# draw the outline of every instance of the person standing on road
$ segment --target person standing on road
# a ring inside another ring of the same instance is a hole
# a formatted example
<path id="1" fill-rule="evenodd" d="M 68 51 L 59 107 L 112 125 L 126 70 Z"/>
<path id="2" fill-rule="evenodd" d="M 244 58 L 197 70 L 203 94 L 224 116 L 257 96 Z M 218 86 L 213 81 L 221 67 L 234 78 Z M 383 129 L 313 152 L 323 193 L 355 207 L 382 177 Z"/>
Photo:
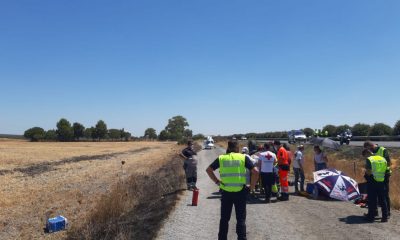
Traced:
<path id="1" fill-rule="evenodd" d="M 387 149 L 371 142 L 372 141 L 368 141 L 364 142 L 364 149 L 368 149 L 369 150 L 376 156 L 380 156 L 384 158 L 387 162 L 387 170 L 386 170 L 384 183 L 385 185 L 385 196 L 388 208 L 388 216 L 390 219 L 390 209 L 391 205 L 390 200 L 390 191 L 389 193 L 390 185 L 390 177 L 392 172 L 391 167 L 391 160 Z M 377 208 L 375 210 L 377 213 Z"/>
<path id="2" fill-rule="evenodd" d="M 274 143 L 274 148 L 278 150 L 277 155 L 278 165 L 279 169 L 278 174 L 279 172 L 279 178 L 281 191 L 281 195 L 278 199 L 278 200 L 285 201 L 289 200 L 289 195 L 288 193 L 289 189 L 288 176 L 290 168 L 289 163 L 289 159 L 288 154 L 286 150 L 281 144 L 279 140 L 275 140 Z"/>
<path id="3" fill-rule="evenodd" d="M 321 149 L 318 145 L 314 146 L 314 159 L 315 171 L 317 171 L 322 170 L 327 168 L 327 165 L 328 159 L 326 155 Z"/>
<path id="4" fill-rule="evenodd" d="M 198 154 L 195 152 L 193 145 L 194 146 L 193 142 L 189 140 L 185 149 L 183 149 L 181 154 L 185 159 L 183 169 L 184 167 L 187 183 L 187 188 L 188 190 L 192 190 L 197 189 L 196 185 L 197 181 L 197 162 L 198 164 L 196 157 L 194 157 Z"/>
<path id="5" fill-rule="evenodd" d="M 388 222 L 388 211 L 386 199 L 385 194 L 385 175 L 387 168 L 387 163 L 386 159 L 380 156 L 374 155 L 369 149 L 363 149 L 362 155 L 367 158 L 365 167 L 366 171 L 365 173 L 365 177 L 367 181 L 368 201 L 368 213 L 366 216 L 366 220 L 370 221 L 374 221 L 375 213 L 375 209 L 377 209 L 377 198 L 381 207 L 382 215 L 381 222 Z"/>
<path id="6" fill-rule="evenodd" d="M 272 152 L 270 150 L 270 144 L 266 143 L 264 145 L 264 151 L 259 154 L 258 157 L 258 168 L 260 172 L 262 183 L 265 193 L 265 201 L 266 203 L 270 203 L 271 194 L 272 190 L 272 187 L 275 183 L 274 166 L 277 161 L 276 155 Z"/>
<path id="7" fill-rule="evenodd" d="M 304 146 L 299 144 L 298 149 L 295 153 L 295 158 L 293 162 L 293 169 L 295 177 L 294 183 L 295 189 L 295 193 L 298 193 L 299 191 L 298 187 L 299 183 L 299 177 L 300 179 L 300 191 L 303 192 L 304 190 L 304 183 L 305 179 L 304 170 L 303 165 L 304 167 Z"/>
<path id="8" fill-rule="evenodd" d="M 219 186 L 222 191 L 221 204 L 221 214 L 218 238 L 220 240 L 227 240 L 227 236 L 229 227 L 229 222 L 233 206 L 235 206 L 236 220 L 237 218 L 236 232 L 239 240 L 246 240 L 246 199 L 248 191 L 246 187 L 246 168 L 251 171 L 251 178 L 250 191 L 254 191 L 255 185 L 258 178 L 258 170 L 247 155 L 239 153 L 239 147 L 238 142 L 229 140 L 226 154 L 221 155 L 208 167 L 206 171 L 209 177 Z M 220 175 L 220 179 L 217 178 L 214 171 L 219 169 Z"/>

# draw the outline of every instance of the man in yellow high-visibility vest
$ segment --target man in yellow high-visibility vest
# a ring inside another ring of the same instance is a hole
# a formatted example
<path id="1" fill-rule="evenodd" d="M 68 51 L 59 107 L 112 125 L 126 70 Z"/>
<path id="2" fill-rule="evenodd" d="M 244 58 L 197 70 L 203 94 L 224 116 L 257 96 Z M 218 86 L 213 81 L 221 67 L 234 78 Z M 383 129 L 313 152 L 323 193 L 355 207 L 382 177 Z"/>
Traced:
<path id="1" fill-rule="evenodd" d="M 221 214 L 218 238 L 220 240 L 227 240 L 227 236 L 229 227 L 229 222 L 231 215 L 233 205 L 235 206 L 236 220 L 237 218 L 236 232 L 239 240 L 246 240 L 246 198 L 249 191 L 246 187 L 246 168 L 251 171 L 251 176 L 250 191 L 253 191 L 258 178 L 259 173 L 257 168 L 248 156 L 239 153 L 239 147 L 238 142 L 229 140 L 226 154 L 220 155 L 206 170 L 209 176 L 220 188 L 222 193 L 221 202 Z M 220 178 L 219 180 L 213 171 L 219 169 L 220 174 Z"/>
<path id="2" fill-rule="evenodd" d="M 366 141 L 364 144 L 364 149 L 371 151 L 373 155 L 384 157 L 387 162 L 387 169 L 385 174 L 385 178 L 384 182 L 385 186 L 385 196 L 388 208 L 388 216 L 390 219 L 390 209 L 391 205 L 390 201 L 390 191 L 389 193 L 390 187 L 390 177 L 392 172 L 391 167 L 391 161 L 389 153 L 387 149 L 381 146 L 379 146 L 370 141 Z M 377 213 L 377 208 L 376 211 Z"/>
<path id="3" fill-rule="evenodd" d="M 386 199 L 385 194 L 385 175 L 387 167 L 387 163 L 386 159 L 380 156 L 373 155 L 371 151 L 367 149 L 363 150 L 362 155 L 367 158 L 366 163 L 365 170 L 366 168 L 365 177 L 367 181 L 368 201 L 368 213 L 365 220 L 373 222 L 376 214 L 375 212 L 377 208 L 377 198 L 381 207 L 382 215 L 381 222 L 388 222 L 388 211 Z"/>

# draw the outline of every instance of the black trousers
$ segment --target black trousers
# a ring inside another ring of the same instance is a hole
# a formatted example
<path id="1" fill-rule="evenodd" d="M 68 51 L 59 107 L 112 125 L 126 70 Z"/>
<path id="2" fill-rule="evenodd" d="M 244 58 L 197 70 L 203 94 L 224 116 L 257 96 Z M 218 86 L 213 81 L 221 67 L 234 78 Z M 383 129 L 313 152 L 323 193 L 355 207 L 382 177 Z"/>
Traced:
<path id="1" fill-rule="evenodd" d="M 221 216 L 219 229 L 218 240 L 227 240 L 227 236 L 229 227 L 229 223 L 232 211 L 233 206 L 235 206 L 236 219 L 237 221 L 236 228 L 236 232 L 239 240 L 246 240 L 246 223 L 245 225 L 246 217 L 246 201 L 247 191 L 244 189 L 239 192 L 230 192 L 222 191 L 221 204 Z"/>
<path id="2" fill-rule="evenodd" d="M 388 211 L 386 199 L 386 192 L 385 185 L 387 185 L 383 182 L 377 182 L 373 180 L 369 180 L 367 183 L 368 199 L 368 213 L 369 217 L 373 218 L 375 214 L 375 212 L 377 208 L 377 200 L 378 200 L 381 207 L 382 214 L 382 218 L 387 218 L 388 216 Z"/>
<path id="3" fill-rule="evenodd" d="M 388 212 L 388 215 L 390 215 L 390 207 L 391 207 L 389 191 L 390 187 L 390 177 L 391 176 L 387 175 L 386 174 L 384 183 L 385 187 L 385 191 L 384 195 L 386 199 L 387 208 Z M 377 206 L 374 209 L 376 213 L 378 211 Z"/>
<path id="4" fill-rule="evenodd" d="M 265 190 L 265 195 L 266 201 L 270 200 L 272 191 L 272 186 L 275 182 L 275 175 L 273 172 L 269 173 L 265 173 L 261 172 L 261 178 L 264 190 Z"/>

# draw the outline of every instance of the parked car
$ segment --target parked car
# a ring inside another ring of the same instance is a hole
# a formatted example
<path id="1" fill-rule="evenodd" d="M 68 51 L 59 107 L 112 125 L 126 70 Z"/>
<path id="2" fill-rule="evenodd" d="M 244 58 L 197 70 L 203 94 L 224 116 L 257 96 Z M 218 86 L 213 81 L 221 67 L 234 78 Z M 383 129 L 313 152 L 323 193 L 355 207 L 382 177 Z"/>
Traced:
<path id="1" fill-rule="evenodd" d="M 288 132 L 288 140 L 289 144 L 294 143 L 300 142 L 298 143 L 304 142 L 304 144 L 307 140 L 307 138 L 306 136 L 302 130 L 293 130 Z"/>

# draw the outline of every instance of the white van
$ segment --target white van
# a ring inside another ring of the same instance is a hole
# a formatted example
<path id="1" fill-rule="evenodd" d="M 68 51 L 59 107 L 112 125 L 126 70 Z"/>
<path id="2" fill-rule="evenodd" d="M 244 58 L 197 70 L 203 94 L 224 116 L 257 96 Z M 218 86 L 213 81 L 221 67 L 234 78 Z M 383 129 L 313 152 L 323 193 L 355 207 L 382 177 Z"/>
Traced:
<path id="1" fill-rule="evenodd" d="M 208 136 L 206 140 L 204 140 L 204 149 L 213 149 L 215 147 L 214 142 L 214 141 L 211 136 Z"/>

